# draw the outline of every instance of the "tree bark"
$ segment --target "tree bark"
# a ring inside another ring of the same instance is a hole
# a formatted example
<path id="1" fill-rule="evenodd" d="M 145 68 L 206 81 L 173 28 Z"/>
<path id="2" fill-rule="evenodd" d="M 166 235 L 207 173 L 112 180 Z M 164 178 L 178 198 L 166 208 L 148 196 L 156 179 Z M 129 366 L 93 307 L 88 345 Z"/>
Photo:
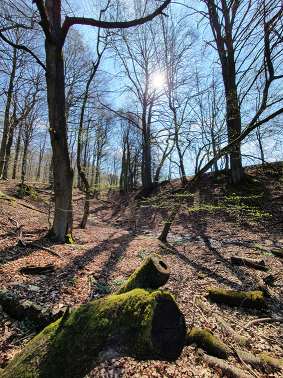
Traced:
<path id="1" fill-rule="evenodd" d="M 73 173 L 70 162 L 67 138 L 67 125 L 65 115 L 65 91 L 63 55 L 62 48 L 59 43 L 54 43 L 46 40 L 45 46 L 46 54 L 46 64 L 47 72 L 46 76 L 47 86 L 48 105 L 50 132 L 51 142 L 53 154 L 53 167 L 54 183 L 55 205 L 53 224 L 50 234 L 56 241 L 63 242 L 70 241 L 72 232 L 72 195 Z M 58 23 L 60 28 L 60 16 L 54 11 L 55 23 Z"/>
<path id="2" fill-rule="evenodd" d="M 5 163 L 6 153 L 6 149 L 7 141 L 9 136 L 10 120 L 10 110 L 11 106 L 14 87 L 14 82 L 16 74 L 17 60 L 17 52 L 16 48 L 13 49 L 12 68 L 9 81 L 9 82 L 7 94 L 7 99 L 5 108 L 4 119 L 4 125 L 2 139 L 0 149 L 0 178 L 2 177 L 3 169 Z"/>
<path id="3" fill-rule="evenodd" d="M 19 126 L 17 139 L 15 151 L 15 155 L 13 167 L 12 179 L 14 179 L 16 178 L 18 163 L 19 155 L 20 151 L 21 141 L 22 130 L 23 122 L 20 122 Z"/>

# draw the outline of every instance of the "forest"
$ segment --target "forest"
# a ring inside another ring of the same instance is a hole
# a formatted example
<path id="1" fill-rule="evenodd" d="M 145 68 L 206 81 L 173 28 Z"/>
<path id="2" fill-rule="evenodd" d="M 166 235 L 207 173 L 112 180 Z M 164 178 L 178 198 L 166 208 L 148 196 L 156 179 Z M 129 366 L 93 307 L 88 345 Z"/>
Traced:
<path id="1" fill-rule="evenodd" d="M 191 377 L 280 378 L 283 374 L 283 53 L 283 2 L 278 0 L 0 0 L 0 378 L 114 378 L 138 377 L 182 378 Z"/>

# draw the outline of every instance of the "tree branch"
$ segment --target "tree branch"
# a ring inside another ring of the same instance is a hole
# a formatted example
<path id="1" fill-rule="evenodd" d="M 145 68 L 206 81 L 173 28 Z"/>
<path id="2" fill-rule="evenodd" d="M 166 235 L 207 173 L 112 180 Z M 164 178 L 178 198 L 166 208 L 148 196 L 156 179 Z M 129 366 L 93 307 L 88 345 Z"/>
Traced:
<path id="1" fill-rule="evenodd" d="M 0 32 L 0 38 L 5 42 L 14 48 L 25 51 L 26 52 L 30 54 L 42 68 L 46 71 L 46 67 L 42 61 L 28 48 L 25 46 L 21 44 L 17 44 L 11 41 L 7 38 L 6 38 L 2 32 Z"/>
<path id="2" fill-rule="evenodd" d="M 41 26 L 45 34 L 47 40 L 52 40 L 50 28 L 50 24 L 46 10 L 43 0 L 33 0 L 33 3 L 36 3 L 36 5 L 40 14 L 41 20 L 39 23 Z"/>
<path id="3" fill-rule="evenodd" d="M 165 8 L 170 4 L 171 0 L 165 0 L 161 6 L 159 7 L 152 13 L 147 16 L 141 18 L 128 21 L 114 22 L 104 21 L 91 18 L 77 17 L 66 17 L 64 22 L 62 26 L 62 42 L 63 44 L 67 34 L 70 27 L 77 24 L 81 25 L 85 25 L 97 27 L 107 29 L 121 29 L 128 28 L 140 25 L 152 20 L 158 15 L 162 15 Z"/>

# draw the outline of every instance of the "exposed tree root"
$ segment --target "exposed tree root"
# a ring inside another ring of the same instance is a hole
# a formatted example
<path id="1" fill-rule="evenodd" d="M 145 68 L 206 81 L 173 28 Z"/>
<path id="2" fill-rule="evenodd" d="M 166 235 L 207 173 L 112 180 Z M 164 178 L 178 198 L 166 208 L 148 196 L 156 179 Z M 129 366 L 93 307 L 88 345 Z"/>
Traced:
<path id="1" fill-rule="evenodd" d="M 230 378 L 252 378 L 253 376 L 243 370 L 233 366 L 226 362 L 221 359 L 204 354 L 203 358 L 207 363 L 210 366 L 218 368 L 222 370 L 223 375 L 224 375 Z"/>
<path id="2" fill-rule="evenodd" d="M 193 327 L 187 335 L 186 340 L 187 345 L 195 344 L 211 355 L 217 357 L 224 359 L 228 358 L 229 355 L 232 354 L 232 350 L 217 337 L 212 334 L 209 329 L 202 329 Z"/>

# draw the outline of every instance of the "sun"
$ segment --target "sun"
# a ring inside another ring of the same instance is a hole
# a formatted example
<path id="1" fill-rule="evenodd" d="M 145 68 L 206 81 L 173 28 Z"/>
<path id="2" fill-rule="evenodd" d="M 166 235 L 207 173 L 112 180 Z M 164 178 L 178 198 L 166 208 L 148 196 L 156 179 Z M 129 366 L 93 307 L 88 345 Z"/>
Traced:
<path id="1" fill-rule="evenodd" d="M 166 81 L 165 74 L 159 71 L 157 71 L 152 74 L 151 81 L 152 88 L 156 90 L 160 90 L 164 88 L 166 83 Z"/>

